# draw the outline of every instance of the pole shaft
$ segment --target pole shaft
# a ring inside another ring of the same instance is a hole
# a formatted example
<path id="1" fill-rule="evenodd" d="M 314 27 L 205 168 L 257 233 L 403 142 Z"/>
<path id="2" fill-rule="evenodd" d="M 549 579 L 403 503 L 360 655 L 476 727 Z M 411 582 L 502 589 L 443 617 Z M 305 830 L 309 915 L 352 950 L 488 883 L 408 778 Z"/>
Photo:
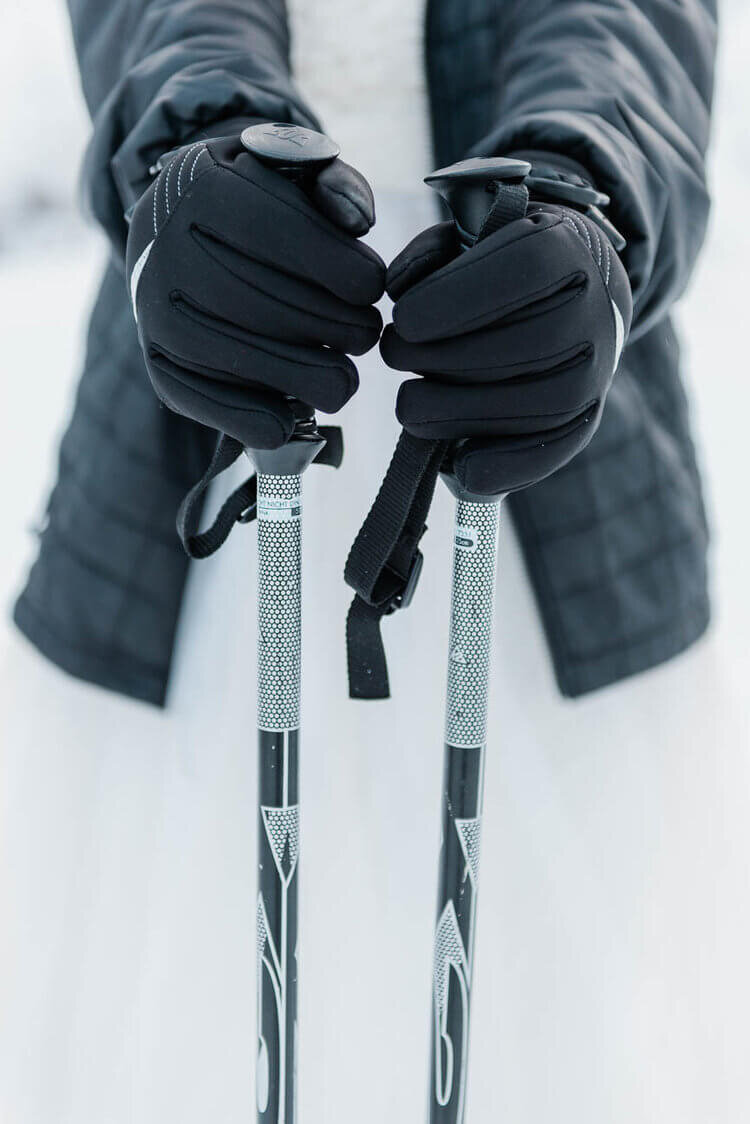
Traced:
<path id="1" fill-rule="evenodd" d="M 301 476 L 258 473 L 258 716 L 259 782 L 257 939 L 258 1052 L 256 1079 L 258 1121 L 262 1124 L 295 1124 L 297 985 L 298 860 L 299 846 L 298 761 L 301 660 Z"/>
<path id="2" fill-rule="evenodd" d="M 487 705 L 492 641 L 500 502 L 477 503 L 459 498 L 456 508 L 447 691 L 442 824 L 437 920 L 434 945 L 432 1038 L 429 1124 L 462 1124 L 465 1106 L 475 922 L 477 904 Z"/>

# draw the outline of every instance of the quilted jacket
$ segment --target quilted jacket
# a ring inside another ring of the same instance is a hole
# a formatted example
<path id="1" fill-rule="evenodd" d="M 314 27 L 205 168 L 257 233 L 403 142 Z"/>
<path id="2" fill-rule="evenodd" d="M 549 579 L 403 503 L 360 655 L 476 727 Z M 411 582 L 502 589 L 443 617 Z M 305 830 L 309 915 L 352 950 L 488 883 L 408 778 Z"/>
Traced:
<path id="1" fill-rule="evenodd" d="M 510 499 L 562 693 L 572 697 L 665 661 L 696 640 L 707 627 L 706 524 L 670 308 L 685 288 L 703 238 L 709 206 L 705 180 L 716 36 L 715 0 L 428 0 L 424 45 L 436 162 L 441 165 L 466 156 L 534 149 L 574 157 L 612 200 L 610 216 L 628 239 L 624 258 L 634 290 L 635 324 L 599 429 L 587 450 L 554 477 Z M 162 152 L 191 137 L 215 134 L 217 123 L 252 116 L 320 127 L 294 86 L 289 59 L 289 36 L 283 0 L 68 0 L 93 133 L 83 171 L 90 208 L 111 239 L 112 255 L 91 319 L 86 360 L 72 420 L 61 444 L 59 472 L 36 562 L 15 608 L 16 623 L 39 649 L 69 673 L 161 706 L 166 698 L 173 644 L 188 563 L 175 534 L 176 506 L 204 469 L 215 435 L 162 409 L 151 390 L 138 349 L 122 268 L 126 210 L 149 183 L 148 169 Z"/>

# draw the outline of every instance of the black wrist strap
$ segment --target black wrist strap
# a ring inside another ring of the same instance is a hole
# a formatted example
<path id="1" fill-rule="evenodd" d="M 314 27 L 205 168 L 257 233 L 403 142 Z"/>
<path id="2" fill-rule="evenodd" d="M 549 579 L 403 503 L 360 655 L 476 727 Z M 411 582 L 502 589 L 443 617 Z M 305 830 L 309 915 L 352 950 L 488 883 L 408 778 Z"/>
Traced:
<path id="1" fill-rule="evenodd" d="M 348 614 L 346 634 L 350 698 L 381 699 L 390 697 L 388 674 L 380 627 L 383 616 L 409 606 L 421 572 L 423 557 L 417 546 L 426 529 L 426 521 L 439 472 L 451 448 L 451 442 L 416 438 L 403 431 L 378 494 L 356 538 L 345 567 L 345 579 L 356 593 Z M 529 197 L 525 185 L 497 182 L 494 201 L 479 232 L 477 242 L 508 223 L 525 216 Z"/>
<path id="2" fill-rule="evenodd" d="M 416 438 L 403 431 L 376 499 L 352 547 L 345 568 L 345 580 L 356 592 L 347 619 L 349 689 L 351 698 L 378 699 L 389 697 L 388 673 L 380 629 L 382 617 L 410 604 L 421 570 L 422 555 L 417 547 L 426 529 L 425 521 L 432 499 L 439 470 L 449 446 L 448 442 Z"/>
<path id="3" fill-rule="evenodd" d="M 193 559 L 204 559 L 214 553 L 226 540 L 235 524 L 249 522 L 256 517 L 257 485 L 255 473 L 229 495 L 209 528 L 202 532 L 198 530 L 205 496 L 212 481 L 233 464 L 244 451 L 241 443 L 225 434 L 220 434 L 213 456 L 204 474 L 183 499 L 177 515 L 177 531 L 186 553 Z M 343 442 L 341 428 L 332 426 L 320 426 L 317 431 L 325 438 L 325 444 L 313 462 L 339 468 L 343 457 Z"/>
<path id="4" fill-rule="evenodd" d="M 223 544 L 237 521 L 247 522 L 255 517 L 256 495 L 256 480 L 254 474 L 250 477 L 226 499 L 212 525 L 205 531 L 199 532 L 198 528 L 206 492 L 212 481 L 234 463 L 244 450 L 241 443 L 225 434 L 221 434 L 210 462 L 203 476 L 189 491 L 180 505 L 177 517 L 177 531 L 184 548 L 191 558 L 200 559 L 210 556 Z"/>
<path id="5" fill-rule="evenodd" d="M 495 200 L 486 217 L 480 229 L 476 241 L 480 241 L 509 223 L 525 215 L 529 200 L 529 193 L 527 187 L 523 184 L 498 184 Z"/>

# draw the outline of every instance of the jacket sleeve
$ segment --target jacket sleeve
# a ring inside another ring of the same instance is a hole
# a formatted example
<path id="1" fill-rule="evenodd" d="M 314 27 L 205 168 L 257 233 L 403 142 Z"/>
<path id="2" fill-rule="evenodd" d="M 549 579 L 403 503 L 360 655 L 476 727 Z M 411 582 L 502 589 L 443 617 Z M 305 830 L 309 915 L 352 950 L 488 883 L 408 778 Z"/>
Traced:
<path id="1" fill-rule="evenodd" d="M 611 195 L 609 214 L 629 242 L 623 256 L 634 291 L 634 337 L 640 336 L 661 318 L 684 289 L 705 233 L 709 206 L 705 162 L 709 131 L 716 42 L 716 0 L 514 0 L 504 27 L 503 44 L 499 54 L 499 90 L 492 118 L 497 127 L 476 146 L 475 153 L 498 154 L 528 149 L 569 156 L 587 169 L 597 187 Z"/>
<path id="2" fill-rule="evenodd" d="M 83 165 L 83 190 L 88 207 L 108 233 L 121 257 L 126 231 L 123 215 L 149 183 L 148 169 L 163 152 L 208 130 L 208 136 L 221 121 L 248 117 L 283 120 L 310 127 L 318 124 L 291 82 L 289 62 L 289 39 L 283 0 L 67 0 L 85 96 L 93 123 L 93 134 Z"/>

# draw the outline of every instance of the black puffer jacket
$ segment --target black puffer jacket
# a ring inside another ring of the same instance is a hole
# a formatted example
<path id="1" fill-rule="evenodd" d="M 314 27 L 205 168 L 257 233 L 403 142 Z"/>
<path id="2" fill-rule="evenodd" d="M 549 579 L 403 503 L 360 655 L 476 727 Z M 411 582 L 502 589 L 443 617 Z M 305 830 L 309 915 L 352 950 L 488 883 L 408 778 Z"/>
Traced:
<path id="1" fill-rule="evenodd" d="M 510 499 L 563 693 L 573 696 L 664 661 L 694 641 L 707 627 L 706 527 L 669 309 L 684 288 L 703 238 L 708 210 L 704 165 L 708 137 L 716 34 L 715 2 L 706 0 L 428 0 L 426 53 L 437 164 L 465 156 L 532 149 L 572 155 L 612 198 L 611 217 L 629 240 L 625 260 L 636 297 L 634 329 L 598 432 L 588 449 L 555 477 Z M 70 0 L 73 28 L 94 132 L 84 168 L 91 208 L 112 239 L 113 254 L 91 322 L 87 359 L 73 418 L 62 443 L 59 474 L 37 560 L 14 612 L 19 627 L 51 659 L 78 676 L 155 703 L 163 703 L 187 564 L 175 535 L 175 508 L 209 455 L 214 435 L 161 409 L 145 377 L 122 275 L 123 213 L 148 183 L 148 168 L 162 152 L 224 120 L 253 116 L 317 125 L 291 80 L 284 0 Z"/>

